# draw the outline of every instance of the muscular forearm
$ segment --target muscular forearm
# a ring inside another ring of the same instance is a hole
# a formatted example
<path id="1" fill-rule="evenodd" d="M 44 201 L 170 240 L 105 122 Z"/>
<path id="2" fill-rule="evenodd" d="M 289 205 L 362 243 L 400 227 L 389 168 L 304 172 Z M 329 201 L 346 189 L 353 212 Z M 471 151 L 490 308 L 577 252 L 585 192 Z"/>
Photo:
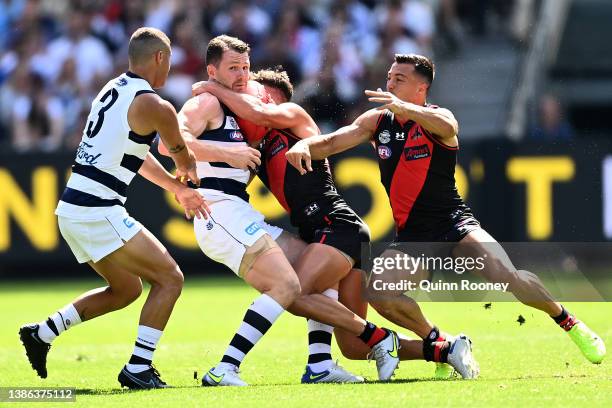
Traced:
<path id="1" fill-rule="evenodd" d="M 213 162 L 227 162 L 228 148 L 221 146 L 214 145 L 206 143 L 202 141 L 195 139 L 187 142 L 189 147 L 194 153 L 198 161 Z"/>
<path id="2" fill-rule="evenodd" d="M 150 152 L 146 158 L 138 173 L 149 181 L 170 192 L 176 193 L 183 185 L 172 176 L 159 162 Z"/>
<path id="3" fill-rule="evenodd" d="M 366 129 L 356 124 L 343 127 L 332 133 L 328 134 L 313 136 L 303 140 L 307 143 L 310 149 L 310 153 L 313 160 L 318 160 L 323 159 L 335 154 L 342 152 L 369 140 L 370 136 Z"/>
<path id="4" fill-rule="evenodd" d="M 400 112 L 396 113 L 397 117 L 402 120 L 413 120 L 430 132 L 443 138 L 450 138 L 456 136 L 458 133 L 458 124 L 455 118 L 448 115 L 445 110 L 427 107 L 404 102 L 402 103 Z"/>
<path id="5" fill-rule="evenodd" d="M 240 118 L 254 123 L 258 125 L 266 125 L 262 122 L 266 119 L 263 114 L 263 103 L 255 97 L 247 94 L 241 94 L 233 91 L 218 84 L 211 84 L 210 91 L 215 96 Z"/>

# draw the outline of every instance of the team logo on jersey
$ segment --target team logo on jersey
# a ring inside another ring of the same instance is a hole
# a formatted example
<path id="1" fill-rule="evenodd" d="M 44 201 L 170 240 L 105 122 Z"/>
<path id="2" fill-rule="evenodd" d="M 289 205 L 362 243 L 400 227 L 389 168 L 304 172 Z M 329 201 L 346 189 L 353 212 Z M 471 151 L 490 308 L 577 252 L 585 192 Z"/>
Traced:
<path id="1" fill-rule="evenodd" d="M 276 136 L 269 142 L 268 147 L 268 154 L 269 158 L 273 157 L 287 147 L 286 143 L 284 141 L 280 136 Z"/>
<path id="2" fill-rule="evenodd" d="M 395 140 L 398 141 L 405 141 L 405 132 L 396 132 L 395 136 Z"/>
<path id="3" fill-rule="evenodd" d="M 411 140 L 415 140 L 421 137 L 422 135 L 422 133 L 418 127 L 415 130 L 415 131 L 411 137 Z"/>
<path id="4" fill-rule="evenodd" d="M 389 142 L 391 138 L 390 134 L 388 130 L 384 130 L 378 134 L 379 142 L 384 144 Z"/>
<path id="5" fill-rule="evenodd" d="M 387 146 L 379 146 L 378 149 L 378 154 L 381 159 L 385 160 L 391 157 L 392 152 L 390 148 Z"/>
<path id="6" fill-rule="evenodd" d="M 207 224 L 206 225 L 206 229 L 208 230 L 212 230 L 214 226 L 213 222 L 209 220 Z"/>
<path id="7" fill-rule="evenodd" d="M 417 146 L 408 147 L 404 149 L 404 154 L 405 160 L 410 161 L 425 158 L 431 156 L 430 150 L 428 145 L 421 145 Z"/>
<path id="8" fill-rule="evenodd" d="M 304 212 L 306 216 L 310 216 L 318 212 L 320 209 L 319 205 L 316 203 L 310 203 L 304 210 Z"/>
<path id="9" fill-rule="evenodd" d="M 261 227 L 258 223 L 254 222 L 253 221 L 245 230 L 245 232 L 249 235 L 253 235 L 258 231 L 262 228 Z"/>
<path id="10" fill-rule="evenodd" d="M 230 139 L 234 141 L 242 141 L 245 139 L 240 131 L 235 131 L 230 133 Z"/>
<path id="11" fill-rule="evenodd" d="M 234 117 L 228 116 L 228 120 L 230 128 L 233 129 L 239 129 L 238 125 Z"/>
<path id="12" fill-rule="evenodd" d="M 127 85 L 127 80 L 124 78 L 120 78 L 116 81 L 116 85 L 120 87 Z"/>

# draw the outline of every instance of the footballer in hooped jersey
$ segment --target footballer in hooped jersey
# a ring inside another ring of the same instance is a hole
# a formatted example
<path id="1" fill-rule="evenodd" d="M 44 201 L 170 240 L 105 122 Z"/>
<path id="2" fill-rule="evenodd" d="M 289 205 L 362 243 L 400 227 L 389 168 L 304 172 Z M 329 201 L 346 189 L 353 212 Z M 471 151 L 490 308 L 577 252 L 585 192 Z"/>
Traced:
<path id="1" fill-rule="evenodd" d="M 180 133 L 176 113 L 171 104 L 158 96 L 153 89 L 164 86 L 170 68 L 171 46 L 167 35 L 154 28 L 142 27 L 134 32 L 129 41 L 129 71 L 109 81 L 94 100 L 70 176 L 56 210 L 60 232 L 80 264 L 87 262 L 109 285 L 87 292 L 38 323 L 26 324 L 20 328 L 19 334 L 31 366 L 42 379 L 47 377 L 47 356 L 53 340 L 69 329 L 85 321 L 125 307 L 135 301 L 142 292 L 142 279 L 150 283 L 151 289 L 141 312 L 133 353 L 118 375 L 120 385 L 133 389 L 164 388 L 166 384 L 152 364 L 153 355 L 183 285 L 183 275 L 177 264 L 164 247 L 146 228 L 128 214 L 124 206 L 129 185 L 137 173 L 163 188 L 173 193 L 188 215 L 194 211 L 196 218 L 206 218 L 208 209 L 202 195 L 178 181 L 186 178 L 198 185 L 194 154 L 186 145 Z M 148 150 L 157 132 L 168 149 L 177 169 L 177 178 L 167 172 Z"/>

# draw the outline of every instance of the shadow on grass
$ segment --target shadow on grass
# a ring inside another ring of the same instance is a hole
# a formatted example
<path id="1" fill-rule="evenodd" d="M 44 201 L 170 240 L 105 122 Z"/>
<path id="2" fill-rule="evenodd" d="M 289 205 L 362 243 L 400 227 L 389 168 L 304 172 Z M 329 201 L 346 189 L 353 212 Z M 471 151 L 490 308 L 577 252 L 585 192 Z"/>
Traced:
<path id="1" fill-rule="evenodd" d="M 122 389 L 118 388 L 108 389 L 96 389 L 86 388 L 84 389 L 77 389 L 75 393 L 78 395 L 117 395 L 135 393 L 140 393 L 145 392 L 156 391 L 163 392 L 164 389 Z M 195 385 L 193 386 L 185 386 L 169 387 L 166 389 L 181 389 L 202 388 L 201 385 Z"/>

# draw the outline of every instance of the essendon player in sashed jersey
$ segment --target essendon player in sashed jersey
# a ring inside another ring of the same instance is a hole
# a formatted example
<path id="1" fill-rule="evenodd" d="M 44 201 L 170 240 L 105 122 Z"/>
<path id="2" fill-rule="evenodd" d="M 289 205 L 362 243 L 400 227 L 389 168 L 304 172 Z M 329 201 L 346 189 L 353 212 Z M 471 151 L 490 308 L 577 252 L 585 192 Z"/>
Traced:
<path id="1" fill-rule="evenodd" d="M 455 184 L 454 175 L 457 148 L 445 145 L 439 141 L 425 128 L 412 120 L 401 123 L 391 111 L 387 110 L 380 114 L 374 136 L 374 144 L 379 158 L 378 162 L 381 174 L 381 181 L 388 193 L 400 241 L 437 241 L 458 240 L 438 235 L 438 231 L 447 231 L 460 220 L 464 220 L 464 233 L 468 227 L 476 228 L 479 224 L 471 217 L 471 213 L 460 197 Z"/>
<path id="2" fill-rule="evenodd" d="M 485 268 L 480 272 L 488 281 L 509 283 L 510 290 L 519 300 L 548 314 L 567 332 L 586 358 L 593 363 L 600 363 L 605 355 L 605 346 L 602 340 L 582 322 L 577 320 L 555 301 L 536 276 L 529 272 L 516 269 L 501 246 L 483 230 L 457 195 L 454 180 L 454 168 L 458 144 L 458 124 L 450 110 L 429 106 L 427 102 L 427 93 L 434 78 L 434 67 L 432 62 L 424 56 L 398 54 L 388 73 L 387 92 L 366 91 L 370 101 L 382 104 L 377 108 L 365 112 L 350 125 L 328 135 L 317 136 L 298 142 L 287 155 L 288 161 L 304 174 L 308 170 L 303 167 L 303 160 L 308 165 L 311 159 L 322 159 L 361 143 L 374 141 L 380 165 L 382 181 L 389 194 L 396 223 L 398 241 L 446 241 L 462 243 L 453 252 L 458 255 L 468 247 L 485 257 Z M 398 302 L 387 302 L 381 314 L 411 313 L 410 328 L 422 337 L 430 326 L 414 302 L 409 309 L 397 310 Z M 429 335 L 436 336 L 437 329 L 433 328 Z"/>
<path id="3" fill-rule="evenodd" d="M 202 84 L 201 90 L 213 93 L 239 115 L 256 123 L 284 129 L 272 129 L 264 138 L 260 177 L 290 214 L 292 223 L 299 228 L 300 237 L 310 244 L 296 267 L 300 275 L 304 267 L 315 282 L 314 287 L 324 282 L 332 284 L 348 273 L 350 268 L 346 262 L 346 258 L 353 264 L 359 260 L 361 243 L 368 239 L 367 228 L 356 214 L 341 197 L 335 188 L 327 160 L 320 160 L 309 163 L 310 173 L 301 176 L 295 168 L 287 164 L 284 153 L 301 138 L 309 136 L 318 129 L 309 114 L 298 105 L 288 102 L 292 93 L 291 83 L 284 72 L 265 70 L 255 74 L 253 78 L 263 83 L 277 105 L 263 104 L 256 98 L 236 93 L 212 83 Z M 458 339 L 453 353 L 440 357 L 449 362 L 466 377 L 478 375 L 464 363 L 473 361 L 466 339 Z M 353 336 L 336 327 L 335 334 L 343 354 L 351 359 L 365 359 L 368 353 L 366 346 L 354 341 Z M 361 317 L 367 315 L 367 303 L 363 304 L 359 289 L 355 291 L 353 285 L 345 283 L 346 278 L 340 284 L 340 300 Z M 423 359 L 422 342 L 401 340 L 400 359 Z M 332 327 L 326 327 L 330 334 L 327 338 L 326 347 L 330 347 Z M 440 344 L 448 348 L 451 342 L 441 339 Z M 357 280 L 351 280 L 359 286 L 361 274 L 356 273 Z M 313 287 L 313 283 L 301 286 L 303 291 Z M 309 374 L 310 362 L 305 377 Z"/>

